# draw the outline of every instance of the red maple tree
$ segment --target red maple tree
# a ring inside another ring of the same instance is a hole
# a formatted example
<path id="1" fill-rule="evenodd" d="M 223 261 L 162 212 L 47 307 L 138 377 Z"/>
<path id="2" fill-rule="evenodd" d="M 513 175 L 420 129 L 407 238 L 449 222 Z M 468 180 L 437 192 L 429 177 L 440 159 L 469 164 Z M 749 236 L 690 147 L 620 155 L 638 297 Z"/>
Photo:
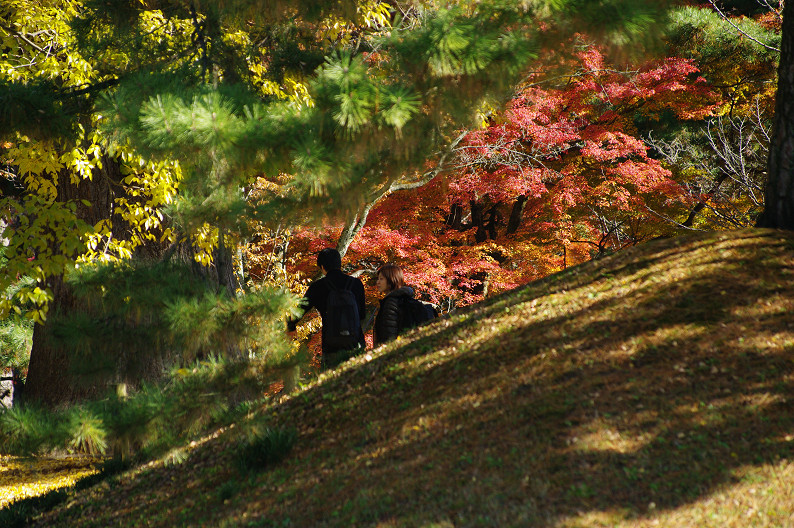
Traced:
<path id="1" fill-rule="evenodd" d="M 501 114 L 491 116 L 486 127 L 471 132 L 455 147 L 454 158 L 444 171 L 421 188 L 393 193 L 376 204 L 347 251 L 345 262 L 368 277 L 381 265 L 390 261 L 403 266 L 407 280 L 423 299 L 440 304 L 442 311 L 481 300 L 486 295 L 503 291 L 589 259 L 596 254 L 621 248 L 670 231 L 655 211 L 685 210 L 687 195 L 659 161 L 650 156 L 640 128 L 671 117 L 678 120 L 703 119 L 715 108 L 717 95 L 700 76 L 692 60 L 667 58 L 627 71 L 612 67 L 597 48 L 583 45 L 573 57 L 558 59 L 569 62 L 567 76 L 550 82 L 548 71 L 531 76 Z M 321 229 L 295 229 L 290 237 L 291 272 L 305 277 L 315 275 L 314 254 L 324 247 L 335 247 L 344 226 L 334 226 Z M 369 300 L 377 299 L 373 281 L 365 280 Z"/>

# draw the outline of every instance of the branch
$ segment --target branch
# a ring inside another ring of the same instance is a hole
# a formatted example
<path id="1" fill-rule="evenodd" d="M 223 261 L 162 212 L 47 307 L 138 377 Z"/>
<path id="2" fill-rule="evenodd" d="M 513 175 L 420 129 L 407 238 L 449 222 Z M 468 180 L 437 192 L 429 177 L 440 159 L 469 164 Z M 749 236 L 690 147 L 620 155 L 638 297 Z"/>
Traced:
<path id="1" fill-rule="evenodd" d="M 445 163 L 448 156 L 454 152 L 458 144 L 465 138 L 469 131 L 465 130 L 449 144 L 442 154 L 436 166 L 431 170 L 424 173 L 420 179 L 409 183 L 401 183 L 394 182 L 389 186 L 388 193 L 400 190 L 404 190 L 415 189 L 423 186 L 445 170 Z"/>
<path id="2" fill-rule="evenodd" d="M 380 188 L 369 196 L 367 203 L 356 213 L 343 230 L 336 247 L 340 254 L 344 257 L 350 245 L 355 237 L 366 224 L 368 215 L 372 208 L 383 198 L 395 191 L 402 190 L 416 189 L 426 184 L 445 169 L 446 159 L 454 152 L 456 147 L 466 136 L 469 132 L 467 130 L 460 133 L 445 149 L 441 155 L 437 164 L 432 170 L 426 172 L 417 180 L 407 183 L 398 183 L 399 180 L 389 183 Z"/>
<path id="3" fill-rule="evenodd" d="M 42 48 L 30 40 L 23 34 L 16 31 L 9 27 L 4 26 L 0 26 L 10 34 L 15 37 L 19 38 L 32 47 L 37 50 L 41 53 L 47 54 L 47 51 Z"/>
<path id="4" fill-rule="evenodd" d="M 772 12 L 773 12 L 778 22 L 782 22 L 782 14 L 783 0 L 781 0 L 777 3 L 779 4 L 778 8 L 773 7 L 768 0 L 758 0 L 759 4 L 768 8 Z"/>
<path id="5" fill-rule="evenodd" d="M 696 232 L 705 232 L 706 230 L 696 228 L 683 225 L 675 220 L 652 209 L 648 206 L 644 205 L 645 209 L 652 214 L 663 220 L 671 223 L 683 229 Z"/>
<path id="6" fill-rule="evenodd" d="M 112 78 L 95 84 L 91 84 L 79 89 L 70 90 L 66 90 L 64 94 L 67 97 L 74 97 L 88 93 L 99 91 L 119 83 L 119 78 Z"/>
<path id="7" fill-rule="evenodd" d="M 746 37 L 752 41 L 772 51 L 778 52 L 782 51 L 780 49 L 767 45 L 748 34 L 740 28 L 728 18 L 726 14 L 717 6 L 715 0 L 708 0 L 709 2 L 724 20 L 729 24 L 742 35 Z"/>

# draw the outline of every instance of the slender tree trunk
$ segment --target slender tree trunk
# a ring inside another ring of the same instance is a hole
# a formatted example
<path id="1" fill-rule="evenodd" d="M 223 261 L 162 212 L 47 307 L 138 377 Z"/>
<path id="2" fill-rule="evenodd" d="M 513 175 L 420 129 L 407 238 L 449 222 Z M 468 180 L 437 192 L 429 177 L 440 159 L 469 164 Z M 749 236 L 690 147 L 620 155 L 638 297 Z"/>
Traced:
<path id="1" fill-rule="evenodd" d="M 496 240 L 498 234 L 497 231 L 497 226 L 501 218 L 501 215 L 499 211 L 499 203 L 489 209 L 488 214 L 488 220 L 486 226 L 485 225 L 488 235 L 488 237 L 493 240 Z"/>
<path id="2" fill-rule="evenodd" d="M 757 227 L 764 227 L 794 230 L 794 2 L 786 2 L 783 12 L 781 51 L 778 75 L 778 84 L 772 142 L 770 146 L 768 164 L 768 180 L 765 192 L 765 208 L 757 223 Z"/>
<path id="3" fill-rule="evenodd" d="M 450 212 L 446 218 L 446 224 L 455 229 L 460 230 L 462 226 L 463 208 L 460 204 L 454 204 L 450 206 Z"/>
<path id="4" fill-rule="evenodd" d="M 515 200 L 512 207 L 506 230 L 507 235 L 516 233 L 521 223 L 526 204 L 528 200 L 528 196 L 522 195 Z"/>
<path id="5" fill-rule="evenodd" d="M 345 228 L 339 238 L 336 249 L 338 250 L 342 258 L 344 258 L 349 247 L 355 237 L 366 224 L 369 213 L 374 206 L 385 194 L 385 193 L 363 207 L 364 208 L 358 212 Z"/>
<path id="6" fill-rule="evenodd" d="M 220 288 L 225 290 L 230 297 L 235 297 L 239 286 L 237 274 L 234 267 L 234 255 L 232 249 L 226 246 L 223 233 L 219 233 L 219 242 L 214 255 L 215 266 L 217 273 L 217 282 Z"/>
<path id="7" fill-rule="evenodd" d="M 470 204 L 472 220 L 472 225 L 476 227 L 475 240 L 478 244 L 487 241 L 487 232 L 484 225 L 484 218 L 483 205 L 475 200 L 471 200 Z"/>
<path id="8" fill-rule="evenodd" d="M 393 192 L 420 188 L 429 182 L 445 169 L 445 164 L 448 157 L 455 152 L 457 145 L 464 139 L 468 132 L 464 131 L 447 146 L 441 155 L 435 168 L 425 173 L 419 178 L 413 181 L 395 181 L 383 187 L 369 197 L 369 201 L 353 218 L 343 230 L 336 247 L 343 259 L 349 247 L 357 234 L 365 227 L 369 212 L 381 200 Z"/>
<path id="9" fill-rule="evenodd" d="M 190 266 L 192 275 L 201 279 L 206 289 L 214 293 L 225 291 L 229 296 L 234 297 L 239 287 L 238 275 L 234 266 L 234 256 L 232 248 L 227 247 L 222 231 L 219 236 L 218 244 L 211 254 L 212 265 L 206 266 L 196 260 L 196 248 L 192 239 L 188 237 L 178 243 L 175 252 L 175 258 Z"/>
<path id="10" fill-rule="evenodd" d="M 701 199 L 692 210 L 685 221 L 681 225 L 685 227 L 692 227 L 697 216 L 706 206 L 706 201 Z M 706 196 L 710 199 L 715 195 L 719 188 L 729 175 L 726 170 L 721 170 L 720 174 L 705 196 Z"/>
<path id="11" fill-rule="evenodd" d="M 287 274 L 286 261 L 291 238 L 291 233 L 289 229 L 282 230 L 280 226 L 272 236 L 273 242 L 272 257 L 268 265 L 266 274 L 279 280 L 287 282 Z"/>

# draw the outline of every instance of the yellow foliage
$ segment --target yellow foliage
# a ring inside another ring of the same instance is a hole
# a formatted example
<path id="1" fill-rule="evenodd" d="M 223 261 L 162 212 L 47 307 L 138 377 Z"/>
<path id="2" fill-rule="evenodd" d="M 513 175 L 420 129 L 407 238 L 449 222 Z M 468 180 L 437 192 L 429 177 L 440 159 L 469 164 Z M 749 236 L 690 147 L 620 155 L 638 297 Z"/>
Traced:
<path id="1" fill-rule="evenodd" d="M 387 28 L 391 26 L 391 18 L 390 7 L 387 3 L 376 0 L 367 0 L 357 6 L 355 20 L 351 21 L 345 20 L 339 17 L 332 16 L 325 20 L 321 26 L 321 31 L 329 42 L 336 42 L 346 47 L 350 42 L 353 30 L 357 28 L 364 27 L 371 29 Z"/>
<path id="2" fill-rule="evenodd" d="M 148 240 L 173 241 L 174 233 L 162 226 L 163 216 L 159 209 L 174 200 L 181 175 L 178 164 L 171 162 L 148 162 L 125 146 L 115 146 L 108 152 L 93 123 L 77 123 L 78 136 L 73 140 L 57 143 L 33 140 L 23 135 L 1 144 L 0 163 L 15 166 L 29 198 L 25 203 L 7 202 L 19 215 L 32 220 L 21 227 L 17 243 L 25 251 L 0 281 L 0 290 L 4 289 L 16 275 L 28 275 L 40 280 L 52 275 L 61 275 L 76 260 L 77 264 L 96 261 L 111 261 L 130 257 L 137 246 Z M 32 0 L 6 0 L 0 32 L 0 81 L 22 83 L 48 79 L 64 88 L 85 86 L 99 79 L 93 65 L 122 68 L 132 58 L 117 50 L 109 49 L 85 61 L 74 44 L 74 34 L 70 24 L 83 8 L 83 3 L 75 0 L 64 0 L 49 8 Z M 66 178 L 73 186 L 94 178 L 102 168 L 106 153 L 121 158 L 124 190 L 115 197 L 114 211 L 127 223 L 123 237 L 109 219 L 90 225 L 80 220 L 79 208 L 92 207 L 86 199 L 80 203 L 58 202 L 58 185 L 68 183 L 58 178 Z M 145 30 L 147 45 L 160 48 L 166 43 L 176 50 L 193 29 L 191 22 L 164 17 L 160 11 L 146 11 L 135 22 Z M 31 313 L 38 322 L 46 316 L 46 303 L 53 295 L 47 290 L 31 291 L 21 290 L 16 298 L 32 300 L 39 307 Z M 14 300 L 4 300 L 0 305 L 0 317 L 13 308 Z M 19 240 L 31 240 L 20 245 Z"/>
<path id="3" fill-rule="evenodd" d="M 193 239 L 193 245 L 196 250 L 194 258 L 199 263 L 205 266 L 209 266 L 212 262 L 212 254 L 218 243 L 219 229 L 212 226 L 205 222 L 194 234 Z"/>

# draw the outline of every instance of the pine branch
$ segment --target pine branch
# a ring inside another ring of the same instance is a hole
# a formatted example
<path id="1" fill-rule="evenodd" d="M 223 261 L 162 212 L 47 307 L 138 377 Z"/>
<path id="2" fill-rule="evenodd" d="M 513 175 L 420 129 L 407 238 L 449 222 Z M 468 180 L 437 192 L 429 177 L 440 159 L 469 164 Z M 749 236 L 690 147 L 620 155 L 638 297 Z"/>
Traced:
<path id="1" fill-rule="evenodd" d="M 782 51 L 778 48 L 770 46 L 758 40 L 750 35 L 740 28 L 720 9 L 715 0 L 707 0 L 718 13 L 719 13 L 720 17 L 730 25 L 738 32 L 745 37 L 759 45 L 771 51 L 778 52 Z"/>

